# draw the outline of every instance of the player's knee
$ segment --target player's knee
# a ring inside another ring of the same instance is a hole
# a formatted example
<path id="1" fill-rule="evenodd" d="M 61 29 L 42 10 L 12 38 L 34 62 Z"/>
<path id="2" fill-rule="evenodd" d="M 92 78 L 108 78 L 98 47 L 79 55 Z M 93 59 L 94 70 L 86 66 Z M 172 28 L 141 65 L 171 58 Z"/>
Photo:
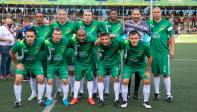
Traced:
<path id="1" fill-rule="evenodd" d="M 144 82 L 144 85 L 150 85 L 150 80 L 147 79 L 147 80 L 142 81 Z"/>
<path id="2" fill-rule="evenodd" d="M 65 79 L 61 81 L 64 83 L 62 84 L 67 85 L 68 84 L 68 80 Z"/>
<path id="3" fill-rule="evenodd" d="M 37 76 L 37 80 L 39 84 L 43 84 L 44 82 L 44 76 Z"/>
<path id="4" fill-rule="evenodd" d="M 47 81 L 48 85 L 53 85 L 53 80 L 51 79 Z"/>
<path id="5" fill-rule="evenodd" d="M 98 82 L 103 82 L 104 78 L 100 76 L 98 78 Z"/>
<path id="6" fill-rule="evenodd" d="M 22 75 L 16 75 L 15 82 L 16 85 L 20 85 L 21 84 L 23 79 Z"/>
<path id="7" fill-rule="evenodd" d="M 70 76 L 74 76 L 74 71 L 71 71 L 70 69 L 69 74 Z"/>
<path id="8" fill-rule="evenodd" d="M 122 83 L 124 84 L 122 85 L 128 85 L 129 84 L 129 80 L 127 79 L 123 79 Z"/>
<path id="9" fill-rule="evenodd" d="M 114 77 L 113 80 L 115 82 L 119 82 L 119 78 L 118 77 Z"/>

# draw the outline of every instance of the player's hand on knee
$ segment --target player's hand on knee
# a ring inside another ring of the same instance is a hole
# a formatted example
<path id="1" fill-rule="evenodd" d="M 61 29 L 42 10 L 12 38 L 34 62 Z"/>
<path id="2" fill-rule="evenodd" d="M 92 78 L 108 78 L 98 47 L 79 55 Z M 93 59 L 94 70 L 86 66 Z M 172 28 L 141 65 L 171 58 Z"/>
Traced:
<path id="1" fill-rule="evenodd" d="M 151 76 L 150 71 L 146 71 L 145 74 L 149 80 L 150 78 L 151 80 Z"/>
<path id="2" fill-rule="evenodd" d="M 24 70 L 24 67 L 22 63 L 19 63 L 16 65 L 17 69 L 22 70 Z"/>

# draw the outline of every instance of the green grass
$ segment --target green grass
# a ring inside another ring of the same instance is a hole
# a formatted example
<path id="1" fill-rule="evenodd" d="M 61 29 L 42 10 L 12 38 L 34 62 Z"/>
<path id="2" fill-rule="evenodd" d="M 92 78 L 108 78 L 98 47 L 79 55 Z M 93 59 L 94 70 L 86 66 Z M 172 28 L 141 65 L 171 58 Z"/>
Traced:
<path id="1" fill-rule="evenodd" d="M 63 105 L 60 99 L 58 102 L 54 107 L 52 111 L 53 112 L 196 112 L 197 110 L 197 105 L 196 107 L 197 101 L 197 87 L 196 89 L 197 83 L 196 79 L 197 77 L 197 72 L 196 68 L 197 64 L 197 61 L 194 61 L 174 60 L 172 64 L 172 93 L 174 97 L 174 101 L 171 103 L 166 102 L 163 98 L 159 101 L 153 101 L 153 86 L 151 87 L 151 91 L 150 102 L 152 105 L 152 109 L 148 110 L 144 109 L 141 105 L 142 101 L 142 99 L 137 101 L 132 99 L 129 100 L 129 104 L 127 108 L 123 109 L 115 108 L 113 105 L 113 94 L 112 94 L 111 95 L 110 99 L 107 100 L 106 103 L 105 107 L 101 108 L 99 108 L 95 106 L 90 106 L 87 102 L 87 93 L 84 99 L 80 101 L 80 103 L 73 106 L 65 107 Z M 35 102 L 28 102 L 27 99 L 30 94 L 30 88 L 28 82 L 24 82 L 22 97 L 23 103 L 23 107 L 18 109 L 13 109 L 12 106 L 14 100 L 15 100 L 14 96 L 13 87 L 13 79 L 8 79 L 10 80 L 0 80 L 0 112 L 41 112 L 44 108 L 36 104 L 36 100 Z M 175 49 L 175 58 L 178 59 L 188 59 L 197 60 L 197 54 L 196 52 L 197 44 L 176 44 Z M 161 80 L 162 84 L 161 85 L 161 94 L 164 99 L 165 96 L 165 91 L 163 83 L 163 80 Z M 142 91 L 140 88 L 140 94 L 142 98 Z M 113 92 L 112 90 L 113 86 L 111 84 L 111 93 Z"/>

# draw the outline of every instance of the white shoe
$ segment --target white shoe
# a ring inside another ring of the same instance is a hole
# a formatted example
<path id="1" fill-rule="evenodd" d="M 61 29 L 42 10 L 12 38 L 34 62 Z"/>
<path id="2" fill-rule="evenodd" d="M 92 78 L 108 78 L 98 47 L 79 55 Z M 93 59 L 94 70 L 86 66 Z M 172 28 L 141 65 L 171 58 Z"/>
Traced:
<path id="1" fill-rule="evenodd" d="M 37 98 L 37 95 L 35 94 L 31 94 L 31 95 L 28 99 L 28 101 L 31 101 Z"/>
<path id="2" fill-rule="evenodd" d="M 128 104 L 128 102 L 127 101 L 123 101 L 122 105 L 121 103 L 121 108 L 126 108 Z"/>
<path id="3" fill-rule="evenodd" d="M 147 102 L 144 102 L 143 105 L 146 109 L 151 109 L 151 105 Z"/>

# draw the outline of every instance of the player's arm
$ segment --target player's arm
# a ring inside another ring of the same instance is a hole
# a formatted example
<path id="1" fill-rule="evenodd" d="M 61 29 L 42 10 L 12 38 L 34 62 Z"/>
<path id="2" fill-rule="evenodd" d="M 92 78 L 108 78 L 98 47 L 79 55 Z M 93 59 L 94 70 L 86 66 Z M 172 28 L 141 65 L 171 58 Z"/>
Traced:
<path id="1" fill-rule="evenodd" d="M 16 54 L 18 47 L 19 49 L 18 43 L 17 43 L 9 50 L 9 54 L 11 58 L 16 65 L 17 69 L 21 70 L 25 69 L 24 68 L 23 64 L 18 62 L 17 59 Z"/>
<path id="2" fill-rule="evenodd" d="M 150 70 L 151 72 L 152 59 L 150 48 L 150 46 L 148 45 L 145 46 L 146 54 L 146 55 L 148 59 L 147 58 L 147 63 L 146 74 L 149 79 L 151 79 Z"/>
<path id="3" fill-rule="evenodd" d="M 170 58 L 173 59 L 174 58 L 174 54 L 175 42 L 174 32 L 172 24 L 169 22 L 169 26 L 167 30 L 170 37 L 168 44 L 170 47 Z"/>

